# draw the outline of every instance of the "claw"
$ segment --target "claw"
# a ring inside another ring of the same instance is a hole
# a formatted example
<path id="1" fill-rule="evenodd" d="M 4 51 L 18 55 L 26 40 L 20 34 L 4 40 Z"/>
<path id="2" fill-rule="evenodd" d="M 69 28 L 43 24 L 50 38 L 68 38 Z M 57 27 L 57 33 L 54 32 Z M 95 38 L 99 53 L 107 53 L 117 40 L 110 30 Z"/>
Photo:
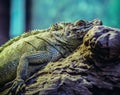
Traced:
<path id="1" fill-rule="evenodd" d="M 18 95 L 18 93 L 22 91 L 25 87 L 25 85 L 24 80 L 20 79 L 16 79 L 15 81 L 14 79 L 14 82 L 8 92 L 8 95 L 11 93 L 14 95 Z"/>

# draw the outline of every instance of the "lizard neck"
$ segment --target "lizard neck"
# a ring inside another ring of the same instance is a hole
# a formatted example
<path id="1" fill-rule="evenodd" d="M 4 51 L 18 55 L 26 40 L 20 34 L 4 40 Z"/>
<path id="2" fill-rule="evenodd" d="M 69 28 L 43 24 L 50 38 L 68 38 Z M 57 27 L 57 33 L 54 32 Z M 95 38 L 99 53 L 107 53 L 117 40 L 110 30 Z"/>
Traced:
<path id="1" fill-rule="evenodd" d="M 61 47 L 62 51 L 69 53 L 72 53 L 73 51 L 74 50 L 78 47 L 79 43 L 77 40 L 73 40 L 75 41 L 65 38 L 64 36 L 60 37 L 55 36 L 56 43 L 56 47 L 57 46 Z"/>
<path id="2" fill-rule="evenodd" d="M 63 53 L 64 52 L 60 52 L 62 51 L 58 48 L 58 45 L 57 47 L 55 43 L 50 41 L 49 39 L 45 39 L 41 37 L 37 36 L 36 37 L 36 38 L 42 40 L 48 44 L 53 48 L 57 50 L 61 55 L 63 58 L 65 57 Z"/>

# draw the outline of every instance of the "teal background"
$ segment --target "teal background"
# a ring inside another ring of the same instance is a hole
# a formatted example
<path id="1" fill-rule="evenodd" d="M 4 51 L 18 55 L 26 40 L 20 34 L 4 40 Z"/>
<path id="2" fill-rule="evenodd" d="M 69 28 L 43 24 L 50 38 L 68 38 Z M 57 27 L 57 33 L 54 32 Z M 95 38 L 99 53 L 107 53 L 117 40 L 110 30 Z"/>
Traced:
<path id="1" fill-rule="evenodd" d="M 120 28 L 120 0 L 31 0 L 31 7 L 30 12 L 31 10 L 30 26 L 30 30 L 37 29 L 43 29 L 47 28 L 52 24 L 63 21 L 66 22 L 73 22 L 80 19 L 88 20 L 92 20 L 96 18 L 98 18 L 102 20 L 104 25 L 110 26 L 113 27 Z M 19 35 L 25 31 L 22 30 L 26 30 L 24 28 L 25 24 L 24 24 L 25 22 L 23 16 L 24 18 L 24 5 L 23 1 L 25 0 L 18 0 L 19 1 L 21 2 L 16 2 L 17 0 L 12 0 L 13 2 L 13 6 L 16 6 L 18 4 L 22 4 L 22 6 L 17 7 L 13 7 L 13 11 L 15 8 L 17 12 L 15 13 L 11 13 L 11 32 L 10 30 L 11 37 L 13 37 Z M 15 25 L 15 23 L 19 23 L 19 25 Z M 19 15 L 19 16 L 16 15 L 20 14 Z M 15 2 L 15 5 L 14 4 Z"/>
<path id="2" fill-rule="evenodd" d="M 120 0 L 32 0 L 33 7 L 32 8 L 32 22 L 31 20 L 32 26 L 31 24 L 32 29 L 37 28 L 46 28 L 50 26 L 52 24 L 56 22 L 65 21 L 72 22 L 79 19 L 91 20 L 96 18 L 100 18 L 104 23 L 104 24 L 109 26 L 116 27 L 120 28 Z"/>

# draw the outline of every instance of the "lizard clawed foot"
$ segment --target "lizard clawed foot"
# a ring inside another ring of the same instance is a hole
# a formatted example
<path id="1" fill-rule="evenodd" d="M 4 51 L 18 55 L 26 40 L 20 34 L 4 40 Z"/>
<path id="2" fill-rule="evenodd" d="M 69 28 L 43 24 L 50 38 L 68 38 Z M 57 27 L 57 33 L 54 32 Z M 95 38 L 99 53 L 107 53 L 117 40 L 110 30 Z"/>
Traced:
<path id="1" fill-rule="evenodd" d="M 14 82 L 9 90 L 8 94 L 12 93 L 12 95 L 18 95 L 18 93 L 22 91 L 25 87 L 25 83 L 24 80 L 20 79 L 15 79 Z"/>

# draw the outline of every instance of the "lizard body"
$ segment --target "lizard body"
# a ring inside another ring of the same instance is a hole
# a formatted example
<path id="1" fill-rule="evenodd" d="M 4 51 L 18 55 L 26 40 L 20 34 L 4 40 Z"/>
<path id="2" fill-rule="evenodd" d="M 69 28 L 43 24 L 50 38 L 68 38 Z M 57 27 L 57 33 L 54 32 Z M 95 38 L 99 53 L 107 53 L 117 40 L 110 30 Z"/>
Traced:
<path id="1" fill-rule="evenodd" d="M 17 81 L 21 80 L 23 81 L 26 79 L 27 75 L 30 71 L 28 68 L 29 66 L 36 65 L 38 66 L 42 64 L 43 63 L 47 63 L 51 61 L 56 61 L 61 58 L 67 56 L 72 52 L 82 43 L 82 39 L 83 37 L 87 32 L 90 29 L 95 25 L 100 25 L 101 23 L 101 21 L 99 20 L 95 20 L 90 22 L 81 20 L 75 23 L 59 23 L 50 27 L 49 29 L 45 30 L 36 30 L 29 33 L 22 34 L 22 35 L 15 38 L 9 41 L 1 47 L 0 48 L 0 86 L 1 86 L 14 79 L 18 80 Z"/>

